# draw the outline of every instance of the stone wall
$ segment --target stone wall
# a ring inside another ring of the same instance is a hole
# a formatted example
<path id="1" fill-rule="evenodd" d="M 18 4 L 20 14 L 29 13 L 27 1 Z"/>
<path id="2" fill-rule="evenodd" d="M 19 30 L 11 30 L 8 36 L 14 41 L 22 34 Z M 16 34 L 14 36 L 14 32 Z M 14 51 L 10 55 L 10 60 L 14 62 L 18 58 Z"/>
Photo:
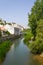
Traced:
<path id="1" fill-rule="evenodd" d="M 16 39 L 20 37 L 22 35 L 8 35 L 10 36 L 0 37 L 0 42 L 7 40 L 11 40 L 11 41 Z"/>

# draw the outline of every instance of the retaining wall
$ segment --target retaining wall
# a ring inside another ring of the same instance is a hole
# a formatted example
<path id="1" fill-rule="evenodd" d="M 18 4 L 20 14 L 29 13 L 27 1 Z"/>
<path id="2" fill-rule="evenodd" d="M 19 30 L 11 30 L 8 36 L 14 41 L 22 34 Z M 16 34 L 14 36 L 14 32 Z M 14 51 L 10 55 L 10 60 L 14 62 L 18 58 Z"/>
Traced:
<path id="1" fill-rule="evenodd" d="M 20 37 L 22 35 L 8 35 L 10 36 L 0 37 L 0 42 L 7 40 L 11 40 L 11 41 Z"/>

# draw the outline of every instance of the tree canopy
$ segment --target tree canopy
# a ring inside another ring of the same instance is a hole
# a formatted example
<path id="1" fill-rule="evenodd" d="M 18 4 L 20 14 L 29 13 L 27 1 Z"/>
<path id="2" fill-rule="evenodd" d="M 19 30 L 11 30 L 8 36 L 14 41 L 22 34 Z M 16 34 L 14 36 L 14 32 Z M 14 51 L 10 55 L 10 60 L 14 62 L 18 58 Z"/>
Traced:
<path id="1" fill-rule="evenodd" d="M 36 3 L 35 1 L 34 5 L 31 10 L 31 14 L 28 15 L 29 20 L 29 24 L 33 35 L 34 35 L 34 39 L 36 37 L 36 33 L 37 23 L 40 19 L 43 19 L 43 0 L 36 0 Z"/>

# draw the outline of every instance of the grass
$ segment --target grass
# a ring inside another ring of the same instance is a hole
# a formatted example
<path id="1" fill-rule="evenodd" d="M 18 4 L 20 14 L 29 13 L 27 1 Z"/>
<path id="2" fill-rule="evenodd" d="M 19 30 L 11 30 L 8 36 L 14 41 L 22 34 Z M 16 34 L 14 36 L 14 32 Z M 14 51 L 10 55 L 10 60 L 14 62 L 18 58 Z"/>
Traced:
<path id="1" fill-rule="evenodd" d="M 12 43 L 10 42 L 12 41 L 7 41 L 9 40 L 2 42 L 0 45 L 0 63 L 5 59 L 3 58 L 7 55 L 6 54 L 10 47 Z"/>

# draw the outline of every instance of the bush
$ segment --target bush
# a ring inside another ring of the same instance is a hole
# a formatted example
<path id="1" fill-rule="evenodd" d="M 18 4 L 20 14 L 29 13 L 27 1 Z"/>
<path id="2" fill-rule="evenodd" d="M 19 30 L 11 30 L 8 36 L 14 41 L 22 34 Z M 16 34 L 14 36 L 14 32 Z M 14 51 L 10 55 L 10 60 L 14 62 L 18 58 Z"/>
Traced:
<path id="1" fill-rule="evenodd" d="M 10 35 L 10 34 L 7 30 L 5 33 L 9 35 Z"/>
<path id="2" fill-rule="evenodd" d="M 37 41 L 35 41 L 29 45 L 29 47 L 32 53 L 35 54 L 39 54 L 43 52 L 43 42 L 41 42 L 38 38 Z"/>
<path id="3" fill-rule="evenodd" d="M 11 43 L 11 41 L 5 41 L 1 43 L 0 46 L 0 60 L 2 61 L 3 60 L 5 56 L 7 51 L 9 50 Z"/>
<path id="4" fill-rule="evenodd" d="M 26 30 L 25 32 L 26 32 L 24 36 L 24 42 L 28 44 L 31 39 L 32 35 L 33 36 L 30 30 Z"/>

